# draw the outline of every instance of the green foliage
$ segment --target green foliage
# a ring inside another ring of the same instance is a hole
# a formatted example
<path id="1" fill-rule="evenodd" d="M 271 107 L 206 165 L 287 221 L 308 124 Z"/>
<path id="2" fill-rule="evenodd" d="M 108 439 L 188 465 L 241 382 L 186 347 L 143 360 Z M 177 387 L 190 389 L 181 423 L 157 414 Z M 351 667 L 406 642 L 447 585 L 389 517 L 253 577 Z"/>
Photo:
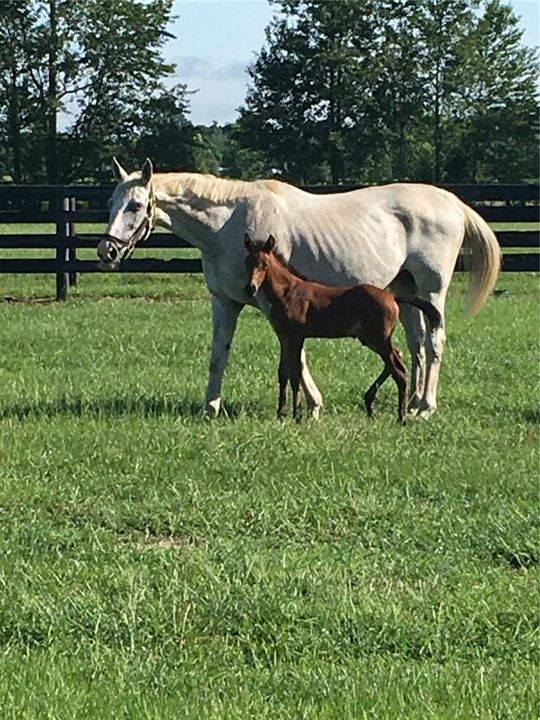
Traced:
<path id="1" fill-rule="evenodd" d="M 322 3 L 309 0 L 274 0 L 278 10 L 267 31 L 267 42 L 250 70 L 252 82 L 238 126 L 238 134 L 244 146 L 262 150 L 274 171 L 299 182 L 378 181 L 387 179 L 448 180 L 526 180 L 537 175 L 536 127 L 537 101 L 536 75 L 538 68 L 536 53 L 522 45 L 522 33 L 512 9 L 498 0 L 423 0 L 416 2 L 332 0 Z"/>
<path id="2" fill-rule="evenodd" d="M 2 6 L 2 23 L 0 27 L 0 46 L 7 45 L 10 50 L 16 37 L 16 53 L 5 52 L 0 56 L 3 96 L 11 98 L 7 111 L 17 117 L 18 128 L 9 130 L 8 137 L 17 137 L 20 158 L 11 160 L 16 179 L 64 181 L 95 174 L 97 168 L 110 161 L 111 149 L 130 144 L 139 111 L 153 102 L 171 106 L 171 92 L 163 94 L 162 79 L 174 69 L 161 58 L 161 48 L 169 35 L 166 30 L 172 8 L 172 0 L 153 0 L 146 2 L 127 0 L 29 0 L 11 0 Z M 67 128 L 61 132 L 57 126 L 60 112 L 68 113 Z M 24 94 L 26 114 L 16 107 L 17 99 Z M 177 89 L 181 107 L 185 108 L 182 89 Z M 27 134 L 31 136 L 33 145 L 29 150 L 25 143 Z M 24 160 L 32 155 L 34 165 L 25 165 Z M 180 107 L 172 102 L 177 113 Z"/>
<path id="3" fill-rule="evenodd" d="M 174 0 L 6 0 L 0 3 L 0 175 L 19 182 L 108 181 L 110 156 L 117 153 L 130 168 L 149 155 L 158 169 L 221 173 L 236 177 L 280 176 L 298 183 L 379 182 L 398 179 L 428 181 L 530 181 L 538 177 L 537 52 L 525 47 L 514 10 L 501 0 L 424 0 L 401 2 L 394 0 L 273 0 L 276 12 L 266 32 L 266 42 L 250 69 L 251 83 L 237 122 L 227 126 L 195 127 L 188 120 L 189 92 L 182 82 L 171 88 L 164 81 L 174 68 L 161 57 Z"/>

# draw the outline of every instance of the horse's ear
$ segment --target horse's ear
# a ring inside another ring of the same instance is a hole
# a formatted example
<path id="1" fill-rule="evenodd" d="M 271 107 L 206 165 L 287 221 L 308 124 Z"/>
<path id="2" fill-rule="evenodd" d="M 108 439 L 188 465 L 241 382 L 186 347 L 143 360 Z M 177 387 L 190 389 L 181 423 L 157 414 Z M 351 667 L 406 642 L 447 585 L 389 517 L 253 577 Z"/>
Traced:
<path id="1" fill-rule="evenodd" d="M 269 236 L 265 244 L 264 249 L 265 252 L 269 253 L 274 249 L 275 245 L 275 239 L 273 235 L 269 235 Z"/>
<path id="2" fill-rule="evenodd" d="M 116 157 L 113 157 L 112 162 L 112 168 L 115 179 L 119 182 L 123 182 L 128 178 L 128 174 L 123 168 L 117 160 Z"/>
<path id="3" fill-rule="evenodd" d="M 151 180 L 153 172 L 153 168 L 151 160 L 148 158 L 146 158 L 143 164 L 141 171 L 142 180 L 145 185 L 149 184 Z"/>
<path id="4" fill-rule="evenodd" d="M 245 248 L 249 251 L 252 249 L 254 244 L 249 234 L 245 232 L 244 238 L 244 242 Z"/>

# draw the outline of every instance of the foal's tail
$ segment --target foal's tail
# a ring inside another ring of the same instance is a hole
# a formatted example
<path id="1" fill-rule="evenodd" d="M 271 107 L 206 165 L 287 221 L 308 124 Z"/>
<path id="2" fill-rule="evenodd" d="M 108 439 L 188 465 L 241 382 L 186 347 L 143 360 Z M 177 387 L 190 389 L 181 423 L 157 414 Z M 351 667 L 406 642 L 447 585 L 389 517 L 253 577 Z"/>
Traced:
<path id="1" fill-rule="evenodd" d="M 415 296 L 401 298 L 395 297 L 396 302 L 399 304 L 405 304 L 412 305 L 422 310 L 428 319 L 429 322 L 432 329 L 436 329 L 439 328 L 442 322 L 442 318 L 440 313 L 434 305 L 428 301 Z"/>

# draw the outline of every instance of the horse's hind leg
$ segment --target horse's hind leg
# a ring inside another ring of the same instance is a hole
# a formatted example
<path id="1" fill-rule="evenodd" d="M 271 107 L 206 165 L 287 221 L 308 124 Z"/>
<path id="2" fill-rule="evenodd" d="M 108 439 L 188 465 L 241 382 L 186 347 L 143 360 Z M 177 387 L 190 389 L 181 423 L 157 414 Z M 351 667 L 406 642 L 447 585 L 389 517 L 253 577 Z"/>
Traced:
<path id="1" fill-rule="evenodd" d="M 407 345 L 411 356 L 411 380 L 408 405 L 408 410 L 412 415 L 418 411 L 423 393 L 424 387 L 426 367 L 426 350 L 425 346 L 427 333 L 425 320 L 421 311 L 412 306 L 402 305 L 400 308 L 400 319 L 405 329 Z"/>
<path id="2" fill-rule="evenodd" d="M 313 419 L 319 419 L 320 411 L 323 405 L 322 396 L 313 379 L 308 369 L 305 350 L 302 347 L 301 358 L 301 382 L 305 395 L 310 414 Z"/>
<path id="3" fill-rule="evenodd" d="M 405 331 L 407 343 L 411 358 L 411 366 L 408 411 L 414 415 L 418 410 L 423 393 L 426 367 L 426 352 L 425 348 L 426 338 L 426 325 L 423 313 L 415 307 L 408 305 L 400 305 L 400 319 Z M 405 297 L 418 295 L 417 285 L 411 272 L 404 270 L 392 282 L 390 288 L 397 296 Z"/>
<path id="4" fill-rule="evenodd" d="M 369 417 L 373 417 L 374 413 L 373 405 L 379 388 L 391 374 L 391 368 L 387 362 L 383 371 L 369 388 L 364 395 L 364 401 L 367 413 Z"/>
<path id="5" fill-rule="evenodd" d="M 426 355 L 426 373 L 423 391 L 418 407 L 418 415 L 422 417 L 429 417 L 437 409 L 437 393 L 439 376 L 442 358 L 446 340 L 444 315 L 446 292 L 447 294 L 447 286 L 434 293 L 422 293 L 421 297 L 429 301 L 436 307 L 440 314 L 442 319 L 439 327 L 435 329 L 429 329 L 426 335 L 426 341 L 425 345 Z"/>

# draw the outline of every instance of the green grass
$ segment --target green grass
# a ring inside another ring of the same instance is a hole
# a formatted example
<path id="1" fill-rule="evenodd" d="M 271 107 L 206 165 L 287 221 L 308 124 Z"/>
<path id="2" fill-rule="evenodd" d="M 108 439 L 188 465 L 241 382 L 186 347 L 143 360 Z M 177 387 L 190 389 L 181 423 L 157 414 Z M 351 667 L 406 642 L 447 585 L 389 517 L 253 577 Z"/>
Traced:
<path id="1" fill-rule="evenodd" d="M 84 276 L 73 299 L 64 304 L 28 302 L 0 303 L 4 350 L 0 362 L 0 704 L 3 718 L 171 718 L 486 719 L 537 718 L 538 512 L 538 277 L 506 274 L 497 285 L 509 292 L 490 299 L 476 319 L 463 317 L 465 278 L 457 276 L 450 292 L 448 343 L 443 366 L 439 412 L 430 421 L 397 426 L 395 388 L 388 383 L 381 391 L 376 421 L 368 421 L 360 406 L 361 395 L 378 370 L 378 359 L 351 341 L 311 342 L 311 368 L 326 400 L 321 422 L 275 421 L 277 344 L 264 318 L 249 308 L 241 317 L 224 389 L 228 416 L 211 422 L 201 418 L 210 336 L 210 308 L 200 276 Z M 42 294 L 42 279 L 0 276 L 0 296 Z M 128 294 L 150 295 L 163 301 L 124 298 Z"/>

